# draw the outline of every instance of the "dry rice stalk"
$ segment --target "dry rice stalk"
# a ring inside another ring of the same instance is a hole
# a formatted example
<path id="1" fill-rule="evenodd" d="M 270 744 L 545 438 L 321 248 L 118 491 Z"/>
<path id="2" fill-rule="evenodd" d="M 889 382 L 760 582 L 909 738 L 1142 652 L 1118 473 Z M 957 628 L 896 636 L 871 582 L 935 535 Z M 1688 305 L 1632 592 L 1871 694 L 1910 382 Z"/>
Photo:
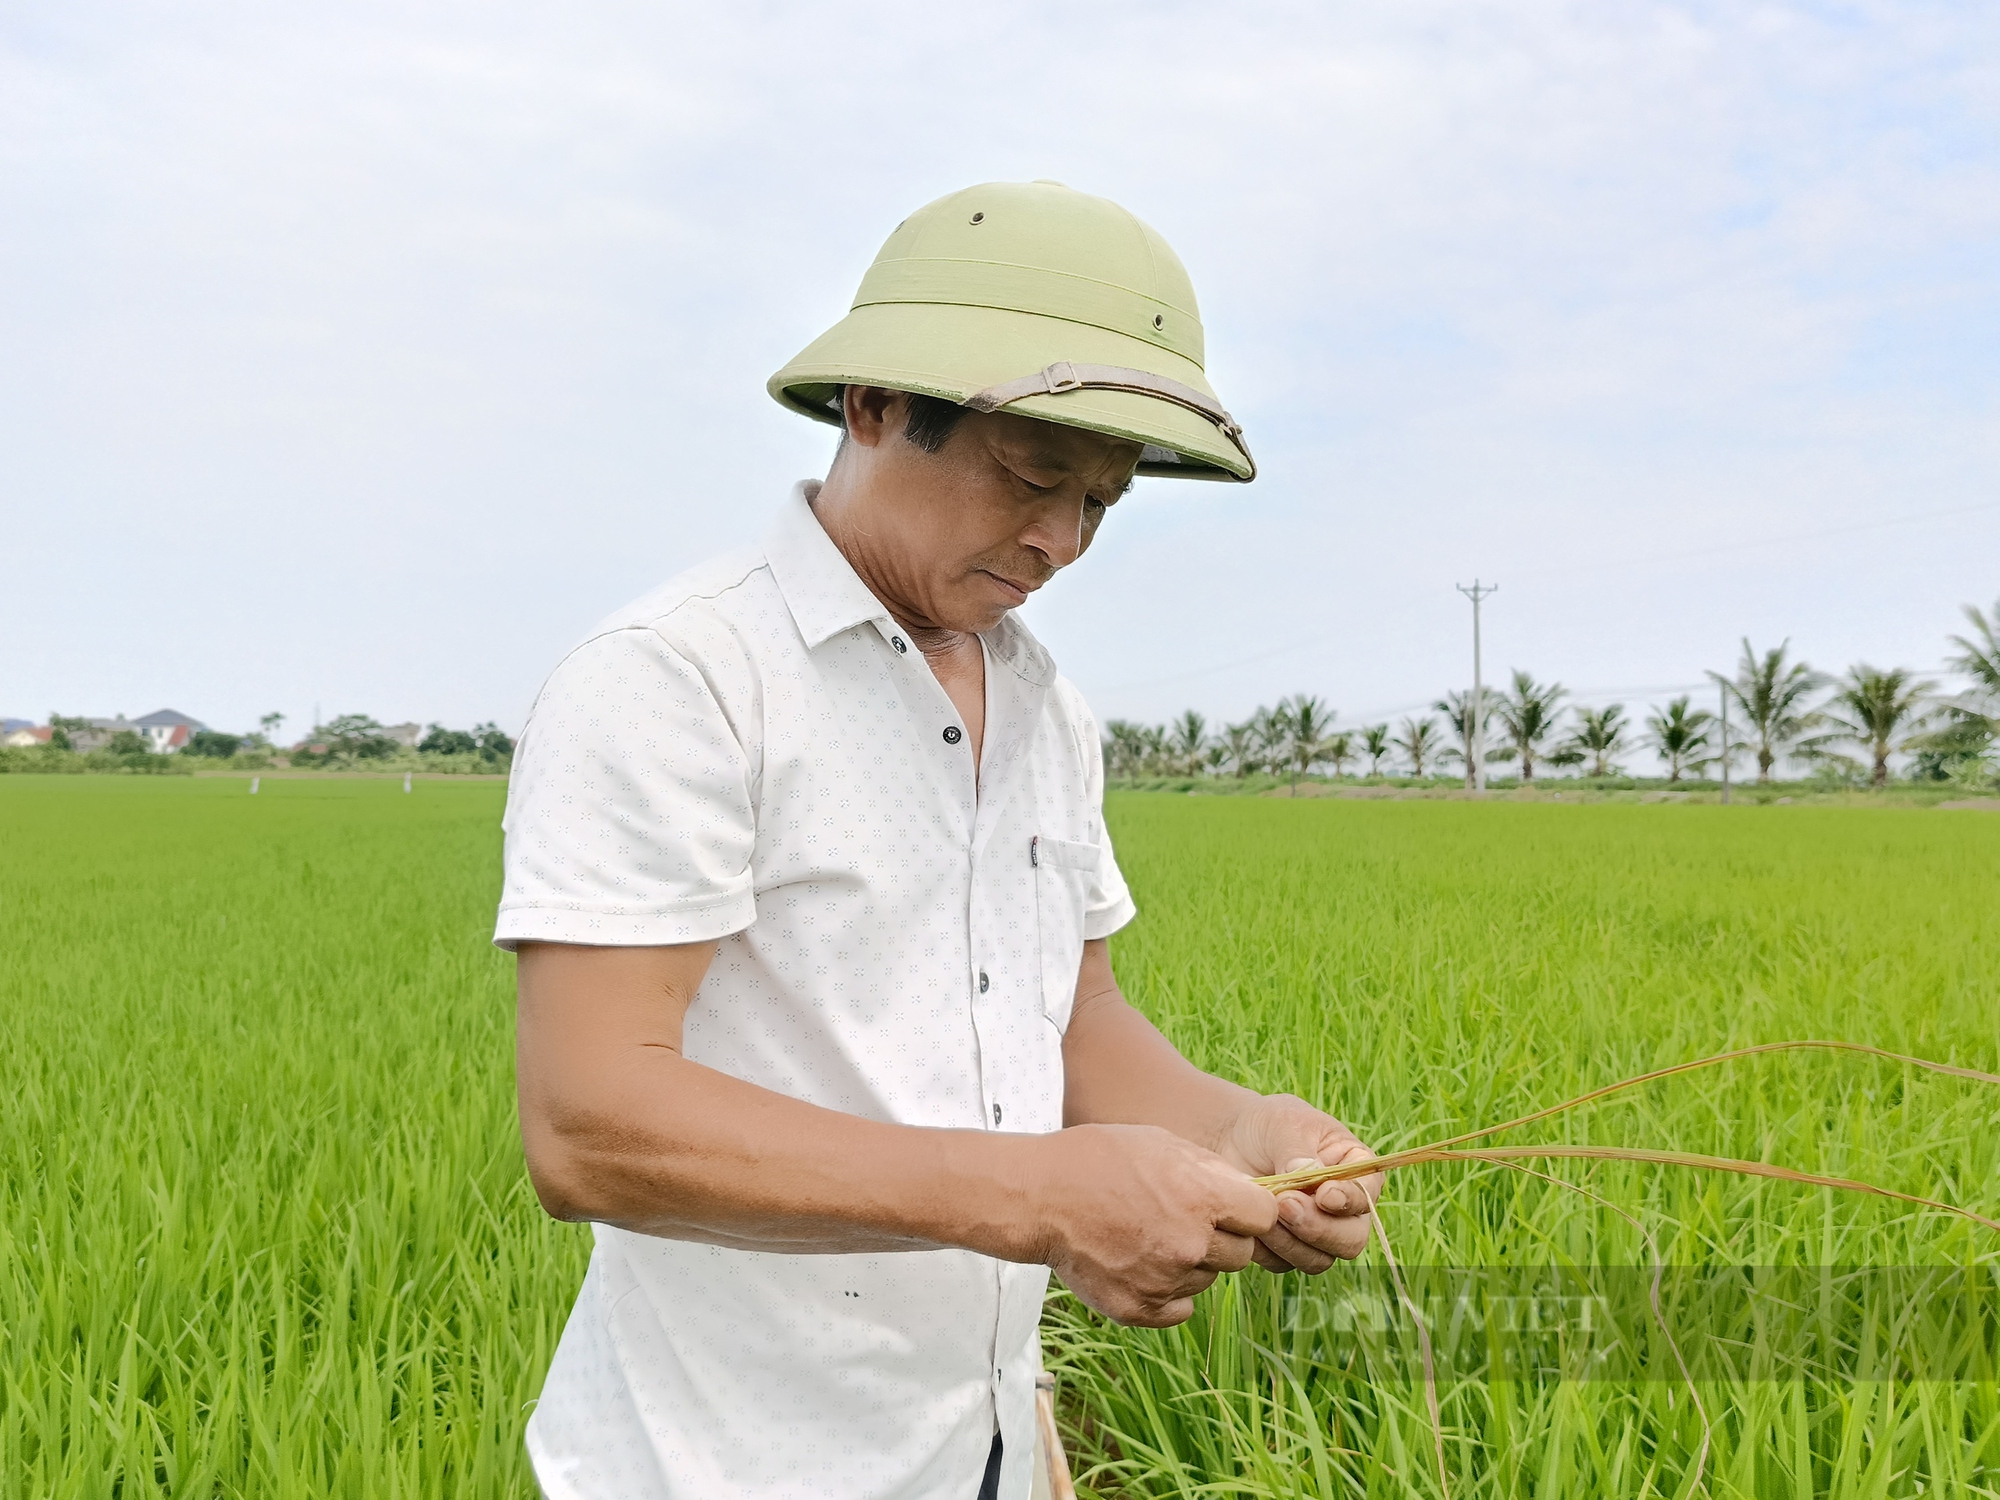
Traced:
<path id="1" fill-rule="evenodd" d="M 1562 1145 L 1460 1149 L 1466 1144 L 1521 1125 L 1533 1123 L 1646 1082 L 1763 1053 L 1814 1049 L 1864 1054 L 1970 1080 L 2000 1084 L 2000 1076 L 1854 1043 L 1818 1039 L 1763 1044 L 1697 1059 L 1608 1085 L 1528 1115 L 1427 1145 L 1333 1166 L 1321 1166 L 1255 1179 L 1274 1193 L 1290 1189 L 1308 1190 L 1328 1181 L 1350 1180 L 1403 1166 L 1452 1161 L 1480 1162 L 1509 1167 L 1584 1194 L 1634 1224 L 1654 1254 L 1650 1299 L 1654 1320 L 1666 1338 L 1704 1428 L 1691 1490 L 1701 1489 L 1712 1439 L 1712 1423 L 1678 1344 L 1667 1325 L 1660 1304 L 1661 1259 L 1655 1239 L 1635 1217 L 1587 1189 L 1518 1164 L 1524 1159 L 1616 1160 L 1700 1168 L 1883 1196 L 1956 1215 L 2000 1233 L 2000 1221 L 1933 1199 L 1854 1180 L 1801 1172 L 1774 1164 L 1651 1149 Z M 1370 1216 L 1399 1295 L 1413 1319 L 1420 1344 L 1441 1489 L 1450 1494 L 1434 1362 L 1428 1330 L 1407 1291 L 1379 1214 Z"/>
<path id="2" fill-rule="evenodd" d="M 1378 1213 L 1370 1209 L 1370 1220 L 1399 1297 L 1411 1317 L 1419 1341 L 1428 1411 L 1432 1430 L 1441 1494 L 1445 1500 L 1450 1500 L 1450 1485 L 1437 1384 L 1433 1345 L 1421 1311 L 1407 1290 L 1385 1226 Z"/>
<path id="3" fill-rule="evenodd" d="M 1399 1167 L 1437 1162 L 1474 1161 L 1505 1164 L 1524 1159 L 1620 1160 L 1715 1170 L 1888 1197 L 1965 1218 L 2000 1234 L 2000 1222 L 1954 1205 L 1855 1180 L 1801 1172 L 1774 1164 L 1686 1153 L 1635 1148 L 1561 1145 L 1459 1149 L 1464 1143 L 1547 1118 L 1628 1088 L 1683 1072 L 1764 1053 L 1810 1049 L 1844 1051 L 1869 1055 L 1971 1080 L 2000 1084 L 2000 1076 L 1848 1042 L 1809 1040 L 1765 1044 L 1706 1057 L 1614 1083 L 1528 1115 L 1430 1144 L 1360 1160 L 1257 1178 L 1270 1191 L 1307 1190 L 1329 1181 L 1350 1180 Z"/>
<path id="4" fill-rule="evenodd" d="M 1661 1300 L 1661 1288 L 1665 1267 L 1655 1236 L 1636 1216 L 1585 1187 L 1516 1162 L 1503 1162 L 1499 1164 L 1584 1196 L 1625 1220 L 1644 1240 L 1652 1256 L 1649 1301 L 1652 1318 L 1673 1356 L 1703 1431 L 1687 1492 L 1691 1494 L 1704 1490 L 1705 1471 L 1712 1445 L 1713 1427 L 1699 1388 L 1692 1375 L 1679 1344 L 1665 1318 Z"/>

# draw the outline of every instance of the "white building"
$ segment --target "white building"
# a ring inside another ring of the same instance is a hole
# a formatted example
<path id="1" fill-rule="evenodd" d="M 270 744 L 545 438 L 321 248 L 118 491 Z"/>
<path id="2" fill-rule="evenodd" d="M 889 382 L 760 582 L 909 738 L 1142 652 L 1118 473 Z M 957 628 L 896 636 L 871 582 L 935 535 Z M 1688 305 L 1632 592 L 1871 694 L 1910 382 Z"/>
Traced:
<path id="1" fill-rule="evenodd" d="M 175 710 L 161 709 L 133 721 L 130 726 L 147 738 L 156 753 L 171 753 L 183 749 L 194 733 L 207 728 L 205 724 Z"/>

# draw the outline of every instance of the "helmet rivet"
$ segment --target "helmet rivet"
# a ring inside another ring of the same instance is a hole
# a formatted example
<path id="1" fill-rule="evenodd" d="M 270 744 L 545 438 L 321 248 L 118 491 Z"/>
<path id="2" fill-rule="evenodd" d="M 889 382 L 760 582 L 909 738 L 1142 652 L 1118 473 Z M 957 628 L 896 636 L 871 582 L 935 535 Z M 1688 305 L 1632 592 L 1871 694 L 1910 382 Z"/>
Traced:
<path id="1" fill-rule="evenodd" d="M 1164 314 L 1156 314 L 1153 320 L 1154 325 L 1156 329 L 1163 329 L 1164 325 Z"/>
<path id="2" fill-rule="evenodd" d="M 983 211 L 972 213 L 970 220 L 971 223 L 976 225 L 982 222 L 985 216 Z"/>

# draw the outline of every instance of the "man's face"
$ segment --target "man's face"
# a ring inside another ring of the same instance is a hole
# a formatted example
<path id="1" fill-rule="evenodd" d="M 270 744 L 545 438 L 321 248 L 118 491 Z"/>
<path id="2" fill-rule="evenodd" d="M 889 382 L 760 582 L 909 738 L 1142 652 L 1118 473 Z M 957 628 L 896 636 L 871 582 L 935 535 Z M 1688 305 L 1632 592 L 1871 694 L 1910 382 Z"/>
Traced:
<path id="1" fill-rule="evenodd" d="M 1137 443 L 1002 412 L 964 414 L 938 453 L 928 454 L 904 436 L 909 400 L 902 392 L 854 387 L 846 394 L 850 442 L 840 465 L 854 465 L 858 505 L 844 528 L 870 586 L 894 595 L 883 601 L 912 625 L 983 633 L 1087 549 L 1105 515 L 1129 487 L 1141 450 Z"/>

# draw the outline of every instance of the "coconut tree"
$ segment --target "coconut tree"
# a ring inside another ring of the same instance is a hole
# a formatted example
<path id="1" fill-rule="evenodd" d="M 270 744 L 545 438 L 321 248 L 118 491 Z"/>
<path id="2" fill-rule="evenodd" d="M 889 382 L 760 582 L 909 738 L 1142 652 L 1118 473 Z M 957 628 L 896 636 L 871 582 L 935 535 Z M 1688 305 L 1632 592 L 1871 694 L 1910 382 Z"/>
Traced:
<path id="1" fill-rule="evenodd" d="M 1447 728 L 1456 738 L 1458 748 L 1441 747 L 1433 752 L 1435 758 L 1441 762 L 1451 758 L 1459 759 L 1465 767 L 1465 785 L 1467 790 L 1474 789 L 1476 776 L 1475 760 L 1472 743 L 1473 707 L 1470 691 L 1448 693 L 1433 705 L 1434 709 L 1445 715 Z M 1486 706 L 1489 720 L 1492 714 L 1492 700 L 1489 695 Z"/>
<path id="2" fill-rule="evenodd" d="M 1329 734 L 1321 742 L 1321 759 L 1331 764 L 1337 777 L 1345 775 L 1344 765 L 1356 755 L 1355 737 L 1351 731 L 1340 731 Z"/>
<path id="3" fill-rule="evenodd" d="M 1131 777 L 1140 773 L 1144 727 L 1129 720 L 1113 719 L 1105 725 L 1104 757 L 1108 776 L 1114 777 Z"/>
<path id="4" fill-rule="evenodd" d="M 1254 718 L 1224 727 L 1215 743 L 1223 763 L 1239 778 L 1247 777 L 1258 765 L 1261 736 L 1259 724 Z"/>
<path id="5" fill-rule="evenodd" d="M 1167 750 L 1177 772 L 1184 775 L 1196 775 L 1201 771 L 1209 740 L 1205 716 L 1190 708 L 1170 725 L 1167 737 Z"/>
<path id="6" fill-rule="evenodd" d="M 1413 777 L 1423 778 L 1426 762 L 1436 758 L 1440 751 L 1440 734 L 1435 720 L 1427 716 L 1421 719 L 1406 717 L 1402 722 L 1400 735 L 1391 743 L 1410 760 Z"/>
<path id="7" fill-rule="evenodd" d="M 1326 757 L 1328 740 L 1335 714 L 1318 696 L 1300 694 L 1281 701 L 1274 713 L 1274 726 L 1282 736 L 1285 762 L 1291 768 L 1291 787 L 1295 796 L 1298 779 Z"/>
<path id="8" fill-rule="evenodd" d="M 1577 727 L 1570 737 L 1569 746 L 1578 753 L 1578 760 L 1590 759 L 1592 776 L 1603 777 L 1613 773 L 1611 758 L 1625 748 L 1624 736 L 1630 727 L 1624 716 L 1624 706 L 1617 702 L 1598 709 L 1580 707 L 1576 710 Z"/>
<path id="9" fill-rule="evenodd" d="M 1995 741 L 2000 738 L 2000 600 L 1989 615 L 1971 604 L 1962 608 L 1973 629 L 1969 636 L 1953 635 L 1949 639 L 1957 649 L 1948 659 L 1948 665 L 1971 680 L 1968 689 L 1939 700 L 1933 731 L 1909 743 L 1917 753 L 1913 772 L 1934 779 L 1962 779 L 1970 785 L 1984 787 Z"/>
<path id="10" fill-rule="evenodd" d="M 1510 690 L 1499 696 L 1494 705 L 1494 715 L 1502 724 L 1512 755 L 1521 762 L 1523 784 L 1533 783 L 1536 759 L 1557 723 L 1560 701 L 1567 691 L 1558 683 L 1539 684 L 1526 672 L 1514 670 Z"/>
<path id="11" fill-rule="evenodd" d="M 1690 697 L 1684 695 L 1669 702 L 1664 712 L 1650 717 L 1646 722 L 1659 757 L 1669 765 L 1669 783 L 1679 782 L 1685 769 L 1696 763 L 1700 753 L 1708 747 L 1710 740 L 1708 727 L 1714 717 L 1703 710 L 1692 710 Z"/>
<path id="12" fill-rule="evenodd" d="M 1996 601 L 1990 616 L 1971 604 L 1962 608 L 1973 629 L 1970 636 L 1953 635 L 1949 640 L 1958 649 L 1948 660 L 1951 667 L 1971 679 L 1972 689 L 1949 700 L 1947 707 L 1957 721 L 1961 740 L 1989 740 L 2000 735 L 2000 599 Z"/>
<path id="13" fill-rule="evenodd" d="M 1954 635 L 1949 639 L 1958 649 L 1950 659 L 1950 666 L 1974 679 L 1975 688 L 1989 699 L 1994 711 L 2000 714 L 2000 599 L 1996 601 L 1990 616 L 1973 605 L 1963 605 L 1963 612 L 1973 627 L 1973 637 Z"/>
<path id="14" fill-rule="evenodd" d="M 1813 741 L 1816 746 L 1829 740 L 1853 742 L 1861 747 L 1871 759 L 1871 784 L 1878 789 L 1887 783 L 1889 758 L 1925 733 L 1934 710 L 1928 698 L 1936 685 L 1903 668 L 1881 670 L 1864 663 L 1854 665 L 1839 683 L 1822 717 L 1830 732 Z"/>
<path id="15" fill-rule="evenodd" d="M 1759 657 L 1745 637 L 1737 675 L 1732 680 L 1712 671 L 1708 674 L 1741 711 L 1748 731 L 1748 746 L 1756 752 L 1759 782 L 1769 782 L 1776 759 L 1794 749 L 1808 750 L 1805 741 L 1819 725 L 1821 719 L 1808 700 L 1826 681 L 1803 661 L 1787 661 L 1788 640 Z"/>
<path id="16" fill-rule="evenodd" d="M 1368 757 L 1370 764 L 1370 778 L 1380 775 L 1380 763 L 1390 752 L 1393 747 L 1389 726 L 1385 723 L 1367 727 L 1362 732 L 1362 752 Z"/>
<path id="17" fill-rule="evenodd" d="M 1261 706 L 1253 713 L 1252 720 L 1258 762 L 1261 768 L 1274 774 L 1282 774 L 1289 763 L 1291 738 L 1288 700 L 1282 700 L 1274 707 L 1268 708 Z"/>

